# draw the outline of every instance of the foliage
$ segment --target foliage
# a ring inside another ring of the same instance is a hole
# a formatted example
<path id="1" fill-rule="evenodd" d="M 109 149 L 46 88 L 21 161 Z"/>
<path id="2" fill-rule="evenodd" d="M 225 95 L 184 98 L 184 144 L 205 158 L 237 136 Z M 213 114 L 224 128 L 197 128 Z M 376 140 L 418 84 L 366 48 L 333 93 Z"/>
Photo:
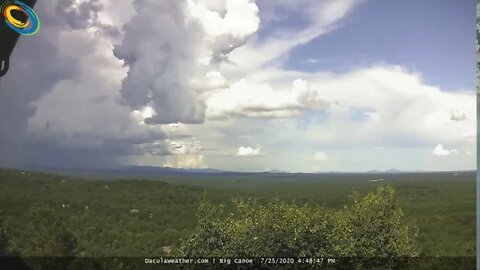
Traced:
<path id="1" fill-rule="evenodd" d="M 9 240 L 7 237 L 7 232 L 0 219 L 0 257 L 3 256 L 7 256 L 11 255 L 11 245 Z"/>
<path id="2" fill-rule="evenodd" d="M 8 233 L 9 245 L 25 256 L 67 254 L 75 249 L 75 256 L 85 257 L 132 256 L 140 257 L 169 255 L 170 250 L 180 244 L 180 239 L 185 238 L 196 232 L 197 220 L 195 212 L 199 207 L 203 192 L 210 205 L 222 205 L 223 213 L 213 213 L 222 223 L 232 212 L 231 221 L 240 215 L 254 219 L 256 210 L 267 218 L 273 215 L 267 211 L 272 209 L 291 218 L 282 221 L 293 223 L 278 223 L 275 241 L 290 248 L 300 247 L 308 255 L 309 246 L 293 241 L 290 247 L 284 243 L 282 234 L 289 234 L 279 226 L 295 227 L 299 236 L 308 232 L 295 218 L 305 218 L 305 224 L 319 221 L 317 225 L 308 227 L 322 229 L 327 233 L 336 228 L 341 232 L 335 234 L 337 238 L 316 246 L 325 250 L 334 250 L 332 243 L 347 242 L 340 237 L 356 219 L 348 219 L 356 213 L 349 195 L 354 187 L 359 193 L 357 202 L 376 210 L 375 204 L 362 201 L 385 181 L 394 187 L 398 205 L 405 213 L 401 219 L 405 225 L 418 225 L 417 245 L 421 248 L 421 256 L 443 256 L 462 257 L 475 255 L 476 201 L 474 172 L 457 172 L 380 175 L 376 174 L 281 174 L 191 175 L 158 176 L 153 180 L 125 180 L 98 178 L 78 178 L 52 174 L 0 169 L 0 218 L 9 224 Z M 377 217 L 372 214 L 362 225 L 377 226 L 372 232 L 383 225 L 369 222 Z M 330 219 L 335 220 L 336 227 L 322 227 L 322 224 L 331 224 Z M 242 211 L 237 211 L 238 201 L 242 201 L 245 206 Z M 257 253 L 266 252 L 267 246 L 255 249 Z M 366 180 L 384 178 L 383 182 L 370 182 Z M 138 209 L 140 213 L 130 213 L 130 209 Z M 232 202 L 232 198 L 249 198 L 253 199 L 242 199 Z M 344 237 L 354 237 L 354 231 Z M 231 252 L 240 249 L 232 245 Z M 288 248 L 277 252 L 289 253 Z M 249 212 L 247 205 L 256 209 Z M 390 235 L 402 234 L 401 230 Z M 365 249 L 365 253 L 377 251 Z M 358 239 L 362 239 L 362 234 L 357 234 Z M 341 250 L 348 250 L 345 244 Z M 264 230 L 270 229 L 266 223 Z"/>
<path id="3" fill-rule="evenodd" d="M 355 203 L 348 209 L 346 217 L 348 226 L 352 233 L 349 240 L 353 245 L 351 255 L 361 257 L 407 257 L 416 256 L 419 254 L 415 244 L 415 240 L 417 236 L 417 229 L 412 227 L 405 222 L 402 209 L 399 206 L 394 195 L 394 189 L 389 185 L 384 187 L 379 187 L 375 193 L 371 193 L 362 198 L 357 192 L 353 196 Z"/>
<path id="4" fill-rule="evenodd" d="M 29 242 L 24 252 L 33 256 L 49 256 L 74 257 L 77 252 L 77 241 L 74 235 L 68 229 L 67 222 L 58 215 L 54 209 L 43 206 L 35 206 L 29 211 L 28 218 L 36 223 L 29 223 L 30 228 L 25 232 Z"/>
<path id="5" fill-rule="evenodd" d="M 383 257 L 418 256 L 419 252 L 415 244 L 416 232 L 405 222 L 402 211 L 395 200 L 393 188 L 389 186 L 380 188 L 360 199 L 359 194 L 354 195 L 354 204 L 339 211 L 334 211 L 315 206 L 307 205 L 300 206 L 278 201 L 271 202 L 266 205 L 262 205 L 253 200 L 235 200 L 235 210 L 225 216 L 221 208 L 203 200 L 198 210 L 197 216 L 199 221 L 195 232 L 183 242 L 177 251 L 179 255 L 188 256 L 205 256 L 264 257 L 268 256 L 277 257 L 293 256 L 298 257 L 356 256 L 361 257 Z"/>
<path id="6" fill-rule="evenodd" d="M 26 263 L 24 259 L 20 257 L 20 255 L 16 249 L 14 243 L 9 239 L 8 234 L 7 226 L 1 218 L 0 221 L 0 258 L 2 258 L 2 262 L 1 267 L 6 269 L 27 270 L 31 270 L 29 266 Z"/>

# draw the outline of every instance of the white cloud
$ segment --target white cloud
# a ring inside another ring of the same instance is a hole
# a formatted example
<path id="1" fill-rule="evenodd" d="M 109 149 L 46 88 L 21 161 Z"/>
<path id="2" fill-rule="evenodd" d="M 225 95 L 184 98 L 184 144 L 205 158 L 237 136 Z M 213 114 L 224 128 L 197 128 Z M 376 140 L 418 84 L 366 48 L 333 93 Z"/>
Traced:
<path id="1" fill-rule="evenodd" d="M 443 145 L 441 144 L 440 144 L 436 146 L 433 152 L 434 155 L 439 156 L 448 156 L 452 153 L 458 153 L 458 151 L 454 149 L 455 150 L 451 150 L 445 149 Z"/>
<path id="2" fill-rule="evenodd" d="M 179 122 L 188 123 L 200 123 L 204 121 L 204 114 L 205 108 L 201 97 L 202 93 L 225 85 L 226 81 L 223 75 L 218 69 L 219 62 L 226 61 L 226 55 L 243 45 L 250 36 L 257 31 L 259 25 L 258 8 L 255 3 L 249 0 L 229 0 L 223 5 L 203 0 L 171 1 L 146 0 L 135 2 L 136 13 L 130 21 L 124 25 L 124 38 L 115 49 L 115 55 L 124 60 L 129 68 L 129 72 L 122 85 L 122 97 L 133 109 L 138 109 L 148 105 L 152 106 L 157 114 L 146 120 L 147 123 L 166 124 Z"/>
<path id="3" fill-rule="evenodd" d="M 103 6 L 103 9 L 99 13 L 99 20 L 103 23 L 109 25 L 115 26 L 121 29 L 124 24 L 130 21 L 133 16 L 135 15 L 134 0 L 113 1 L 109 0 L 99 0 Z"/>
<path id="4" fill-rule="evenodd" d="M 471 143 L 471 137 L 465 134 L 475 134 L 476 99 L 474 93 L 465 91 L 447 92 L 424 83 L 419 75 L 410 73 L 399 66 L 378 66 L 370 68 L 359 69 L 337 75 L 325 73 L 311 74 L 306 78 L 319 97 L 333 105 L 328 109 L 329 117 L 324 126 L 313 125 L 309 126 L 307 132 L 307 138 L 317 141 L 328 142 L 340 142 L 361 144 L 382 142 L 390 144 L 420 143 L 425 145 L 435 141 L 442 141 L 446 143 Z M 451 110 L 461 110 L 466 115 L 466 119 L 462 121 L 451 121 Z M 363 120 L 352 120 L 352 114 L 361 115 Z M 351 129 L 356 130 L 355 141 L 351 139 Z"/>
<path id="5" fill-rule="evenodd" d="M 261 146 L 257 146 L 256 148 L 252 147 L 246 147 L 242 146 L 238 148 L 237 155 L 238 156 L 246 157 L 257 156 L 261 155 Z"/>
<path id="6" fill-rule="evenodd" d="M 329 32 L 335 28 L 338 22 L 348 14 L 359 1 L 348 0 L 308 1 L 296 2 L 298 1 L 288 3 L 285 1 L 268 1 L 269 3 L 262 3 L 262 6 L 267 9 L 266 12 L 275 12 L 276 9 L 286 8 L 299 11 L 310 24 L 306 28 L 298 30 L 288 30 L 281 28 L 274 31 L 267 37 L 267 41 L 262 43 L 252 41 L 228 55 L 234 66 L 224 67 L 234 72 L 250 71 L 260 69 L 265 65 L 280 58 L 284 58 L 288 55 L 288 51 L 297 46 L 304 44 L 321 35 Z"/>
<path id="7" fill-rule="evenodd" d="M 229 89 L 222 89 L 212 92 L 206 100 L 207 110 L 207 117 L 210 119 L 223 119 L 226 117 L 255 117 L 278 118 L 295 116 L 300 115 L 303 110 L 310 109 L 319 109 L 327 107 L 326 102 L 319 98 L 316 92 L 311 89 L 307 81 L 299 79 L 293 81 L 291 89 L 287 90 L 275 90 L 268 84 L 264 84 L 252 83 L 245 79 L 239 81 L 230 85 Z"/>
<path id="8" fill-rule="evenodd" d="M 143 125 L 145 124 L 145 120 L 152 117 L 156 115 L 156 113 L 151 106 L 146 106 L 138 110 L 133 110 L 131 113 L 131 117 L 137 121 L 138 123 Z"/>
<path id="9" fill-rule="evenodd" d="M 203 1 L 187 0 L 187 5 L 193 17 L 199 20 L 208 35 L 215 37 L 224 36 L 230 36 L 242 40 L 258 30 L 260 22 L 258 15 L 259 10 L 254 1 L 248 0 L 226 0 L 223 15 L 218 10 L 212 9 Z"/>
<path id="10" fill-rule="evenodd" d="M 321 152 L 318 152 L 314 153 L 313 157 L 314 161 L 323 162 L 324 162 L 328 160 L 328 156 L 325 153 Z"/>
<path id="11" fill-rule="evenodd" d="M 112 46 L 107 38 L 80 30 L 60 32 L 58 45 L 59 53 L 58 58 L 74 58 L 85 48 L 89 48 L 89 53 L 77 60 L 79 67 L 74 78 L 62 79 L 46 94 L 31 104 L 36 108 L 35 114 L 27 119 L 27 131 L 36 135 L 37 139 L 55 137 L 59 145 L 102 147 L 108 141 L 124 141 L 144 143 L 153 142 L 157 139 L 164 139 L 166 135 L 160 127 L 143 125 L 143 121 L 156 113 L 148 106 L 136 111 L 131 112 L 129 108 L 121 105 L 116 102 L 120 95 L 119 91 L 122 79 L 126 76 L 127 69 L 122 66 L 122 62 L 114 57 L 112 50 Z M 90 68 L 93 67 L 99 68 L 98 70 Z"/>
<path id="12" fill-rule="evenodd" d="M 219 33 L 211 33 L 200 18 L 194 16 L 185 1 L 134 1 L 128 0 L 120 4 L 105 0 L 90 0 L 70 3 L 52 0 L 47 2 L 38 3 L 36 8 L 45 23 L 41 35 L 17 49 L 20 56 L 12 61 L 12 74 L 26 74 L 23 69 L 37 69 L 31 78 L 35 85 L 30 87 L 21 77 L 12 77 L 1 84 L 11 93 L 18 93 L 23 103 L 15 107 L 21 119 L 11 122 L 19 127 L 14 129 L 10 123 L 2 121 L 5 130 L 25 134 L 25 140 L 57 153 L 58 160 L 62 159 L 57 147 L 68 149 L 66 154 L 95 163 L 95 158 L 89 158 L 95 152 L 100 156 L 105 153 L 119 155 L 159 155 L 172 154 L 186 155 L 199 152 L 194 142 L 178 141 L 178 137 L 189 137 L 188 130 L 154 123 L 203 122 L 205 108 L 197 93 L 225 86 L 227 81 L 217 69 L 217 58 L 241 45 L 258 27 L 258 8 L 250 1 L 230 1 L 222 8 L 211 1 L 191 0 L 200 6 L 204 4 L 222 16 L 215 23 L 221 27 L 228 26 Z M 206 56 L 211 58 L 208 63 L 197 63 L 197 59 Z M 88 158 L 82 157 L 84 153 L 75 155 L 75 152 L 89 150 Z M 44 159 L 22 162 L 43 163 Z M 36 89 L 26 96 L 25 89 Z M 114 156 L 108 156 L 112 163 L 116 162 Z M 33 58 L 24 52 L 35 53 Z M 2 150 L 5 142 L 2 137 Z M 6 156 L 0 160 L 10 159 Z M 243 18 L 243 23 L 237 24 Z"/>

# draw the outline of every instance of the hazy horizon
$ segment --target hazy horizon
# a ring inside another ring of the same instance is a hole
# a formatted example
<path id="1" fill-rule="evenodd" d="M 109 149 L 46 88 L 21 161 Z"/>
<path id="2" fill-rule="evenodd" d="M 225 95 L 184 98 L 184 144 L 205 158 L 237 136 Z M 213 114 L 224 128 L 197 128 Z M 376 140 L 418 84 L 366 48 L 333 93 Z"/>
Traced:
<path id="1" fill-rule="evenodd" d="M 347 174 L 384 174 L 435 173 L 466 172 L 471 172 L 475 174 L 476 170 L 399 170 L 395 168 L 391 168 L 386 170 L 380 170 L 374 169 L 363 171 L 334 170 L 330 171 L 288 171 L 276 169 L 257 171 L 235 170 L 225 170 L 217 168 L 183 168 L 167 167 L 139 166 L 135 165 L 129 166 L 105 167 L 99 167 L 95 168 L 89 167 L 50 167 L 34 165 L 28 165 L 30 166 L 18 167 L 0 167 L 0 170 L 14 170 L 32 172 L 59 173 L 66 172 L 77 173 L 125 173 L 129 173 L 129 175 L 141 175 L 145 173 L 150 174 L 159 173 L 157 174 L 181 173 L 183 172 L 190 175 L 200 174 L 201 175 L 214 173 L 253 174 L 261 173 L 278 174 Z"/>

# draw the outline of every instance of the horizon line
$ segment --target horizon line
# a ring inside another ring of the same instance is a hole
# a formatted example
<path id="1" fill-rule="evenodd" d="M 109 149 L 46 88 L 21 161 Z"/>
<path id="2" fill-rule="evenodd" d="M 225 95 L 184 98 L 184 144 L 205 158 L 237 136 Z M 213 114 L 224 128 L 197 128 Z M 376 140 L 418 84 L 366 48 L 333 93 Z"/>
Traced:
<path id="1" fill-rule="evenodd" d="M 350 171 L 346 170 L 337 170 L 315 171 L 308 172 L 302 171 L 285 171 L 276 169 L 268 170 L 251 171 L 239 170 L 227 170 L 207 167 L 205 168 L 181 168 L 153 166 L 132 165 L 113 167 L 94 168 L 80 167 L 63 167 L 41 166 L 6 167 L 0 165 L 0 169 L 5 170 L 18 170 L 38 172 L 73 171 L 96 172 L 114 172 L 116 171 L 121 172 L 122 169 L 132 168 L 157 169 L 161 170 L 161 169 L 181 171 L 196 173 L 190 171 L 216 171 L 219 173 L 259 173 L 282 174 L 314 174 L 343 173 L 390 173 L 394 174 L 407 173 L 437 173 L 460 172 L 476 172 L 477 169 L 440 170 L 423 170 L 419 169 L 407 170 L 402 170 L 393 168 L 384 170 L 373 169 L 369 170 L 355 170 Z"/>

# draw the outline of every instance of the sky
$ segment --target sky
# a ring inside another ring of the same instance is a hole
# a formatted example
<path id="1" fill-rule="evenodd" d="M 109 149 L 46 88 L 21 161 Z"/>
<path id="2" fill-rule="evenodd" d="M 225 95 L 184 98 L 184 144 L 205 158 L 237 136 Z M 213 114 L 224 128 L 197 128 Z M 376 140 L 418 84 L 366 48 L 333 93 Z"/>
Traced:
<path id="1" fill-rule="evenodd" d="M 185 168 L 211 168 L 239 171 L 279 170 L 293 172 L 399 170 L 471 170 L 476 168 L 475 0 L 425 0 L 421 1 L 365 0 L 300 0 L 296 1 L 240 0 L 50 0 L 37 2 L 35 7 L 42 24 L 38 35 L 21 38 L 12 56 L 10 70 L 0 83 L 0 166 L 17 167 L 43 166 L 73 168 L 111 168 L 128 165 Z"/>

